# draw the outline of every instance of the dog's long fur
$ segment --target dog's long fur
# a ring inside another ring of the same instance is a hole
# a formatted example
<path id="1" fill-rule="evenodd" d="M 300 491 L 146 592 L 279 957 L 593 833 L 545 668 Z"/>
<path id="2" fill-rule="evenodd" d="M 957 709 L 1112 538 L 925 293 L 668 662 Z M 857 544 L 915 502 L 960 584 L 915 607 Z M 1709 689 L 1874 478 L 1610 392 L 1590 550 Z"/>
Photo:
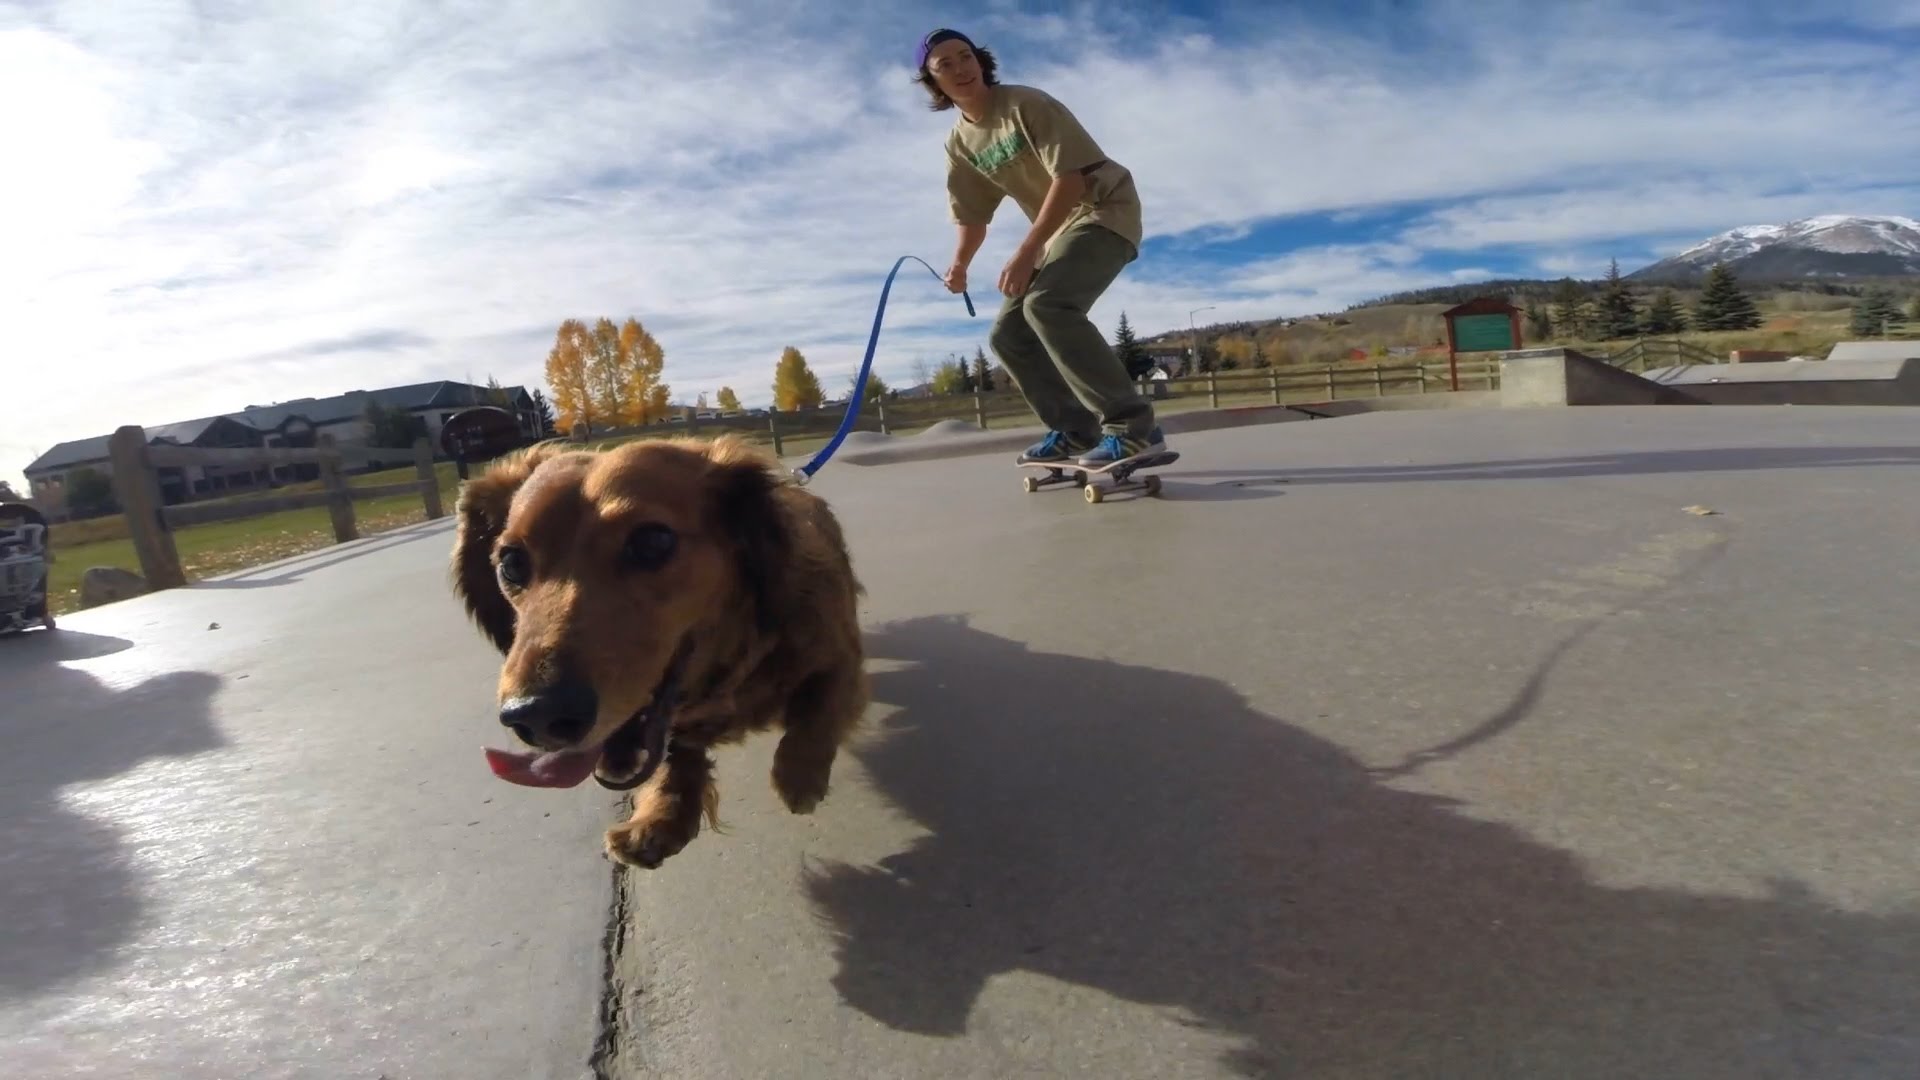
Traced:
<path id="1" fill-rule="evenodd" d="M 652 868 L 682 849 L 718 811 L 709 749 L 778 725 L 783 731 L 772 762 L 771 784 L 792 813 L 809 813 L 826 794 L 838 748 L 864 714 L 868 692 L 857 606 L 861 593 L 839 523 L 823 500 L 788 480 L 776 459 L 735 436 L 706 440 L 642 440 L 600 452 L 549 441 L 498 460 L 465 486 L 458 501 L 452 577 L 454 591 L 480 629 L 504 655 L 498 690 L 501 701 L 539 689 L 563 673 L 591 684 L 600 704 L 587 745 L 603 743 L 647 703 L 677 649 L 685 651 L 680 703 L 672 715 L 672 744 L 665 761 L 635 795 L 635 814 L 605 834 L 606 852 L 622 863 Z M 624 544 L 640 525 L 667 526 L 679 538 L 671 556 L 656 568 L 625 559 Z M 521 585 L 502 585 L 499 553 L 510 546 L 526 556 Z"/>

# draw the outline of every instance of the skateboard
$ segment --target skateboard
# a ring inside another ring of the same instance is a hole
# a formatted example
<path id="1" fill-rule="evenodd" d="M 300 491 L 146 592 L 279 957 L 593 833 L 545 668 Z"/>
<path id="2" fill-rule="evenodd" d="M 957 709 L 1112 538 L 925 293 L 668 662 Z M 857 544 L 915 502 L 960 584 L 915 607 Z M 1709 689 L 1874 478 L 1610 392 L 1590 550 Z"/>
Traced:
<path id="1" fill-rule="evenodd" d="M 1170 464 L 1180 458 L 1178 451 L 1163 451 L 1121 460 L 1106 466 L 1091 468 L 1080 466 L 1071 460 L 1062 462 L 1024 461 L 1015 462 L 1018 468 L 1046 470 L 1045 476 L 1028 476 L 1023 478 L 1024 489 L 1031 493 L 1048 486 L 1069 483 L 1081 488 L 1087 502 L 1094 505 L 1104 500 L 1101 486 L 1092 482 L 1092 477 L 1104 475 L 1111 479 L 1111 491 L 1139 487 L 1149 496 L 1156 496 L 1161 488 L 1160 477 L 1151 475 L 1139 480 L 1132 479 L 1132 474 L 1138 470 Z"/>

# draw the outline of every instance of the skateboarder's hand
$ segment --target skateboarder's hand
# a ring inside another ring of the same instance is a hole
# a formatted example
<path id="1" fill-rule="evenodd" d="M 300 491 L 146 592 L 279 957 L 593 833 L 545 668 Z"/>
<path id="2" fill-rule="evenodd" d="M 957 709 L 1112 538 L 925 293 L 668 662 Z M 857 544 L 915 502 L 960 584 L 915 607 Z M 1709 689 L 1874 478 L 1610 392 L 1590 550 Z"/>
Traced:
<path id="1" fill-rule="evenodd" d="M 959 294 L 965 291 L 967 284 L 967 270 L 965 266 L 955 262 L 949 268 L 943 280 L 951 293 Z"/>
<path id="2" fill-rule="evenodd" d="M 1024 295 L 1034 275 L 1035 269 L 1032 261 L 1017 253 L 1015 257 L 1008 262 L 1001 272 L 999 282 L 1000 292 L 1009 297 Z"/>

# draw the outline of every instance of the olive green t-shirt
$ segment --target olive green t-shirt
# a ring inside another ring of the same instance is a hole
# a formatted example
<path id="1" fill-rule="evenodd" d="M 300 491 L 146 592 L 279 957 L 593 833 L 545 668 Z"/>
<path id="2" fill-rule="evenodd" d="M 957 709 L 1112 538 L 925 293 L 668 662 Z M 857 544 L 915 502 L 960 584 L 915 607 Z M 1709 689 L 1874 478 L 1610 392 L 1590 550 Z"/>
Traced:
<path id="1" fill-rule="evenodd" d="M 1138 248 L 1142 241 L 1141 207 L 1131 171 L 1104 156 L 1099 146 L 1067 108 L 1045 92 L 1027 86 L 1004 84 L 994 87 L 990 111 L 977 124 L 960 115 L 947 137 L 947 185 L 951 216 L 957 225 L 989 225 L 1003 197 L 1011 196 L 1030 221 L 1037 219 L 1054 176 L 1077 170 L 1085 173 L 1088 183 L 1086 193 L 1048 244 L 1069 228 L 1090 220 L 1119 234 Z"/>

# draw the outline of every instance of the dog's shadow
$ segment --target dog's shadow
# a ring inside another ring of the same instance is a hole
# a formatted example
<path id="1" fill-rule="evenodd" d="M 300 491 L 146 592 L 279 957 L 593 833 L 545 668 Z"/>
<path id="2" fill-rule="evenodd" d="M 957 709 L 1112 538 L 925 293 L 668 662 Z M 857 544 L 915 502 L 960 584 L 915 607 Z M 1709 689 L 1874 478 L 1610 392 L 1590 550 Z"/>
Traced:
<path id="1" fill-rule="evenodd" d="M 870 638 L 871 656 L 914 665 L 874 676 L 875 700 L 899 710 L 854 752 L 880 792 L 929 834 L 874 867 L 827 863 L 806 877 L 812 903 L 837 940 L 835 985 L 846 1003 L 895 1029 L 934 1036 L 960 1036 L 989 978 L 1030 971 L 1157 1008 L 1228 1040 L 1226 1067 L 1243 1076 L 1920 1076 L 1920 915 L 1852 915 L 1824 905 L 1795 883 L 1777 882 L 1766 899 L 1716 898 L 1657 888 L 1611 889 L 1588 880 L 1574 856 L 1457 811 L 1447 800 L 1392 788 L 1342 748 L 1255 711 L 1229 686 L 1178 672 L 1041 653 L 943 617 L 885 627 Z"/>

